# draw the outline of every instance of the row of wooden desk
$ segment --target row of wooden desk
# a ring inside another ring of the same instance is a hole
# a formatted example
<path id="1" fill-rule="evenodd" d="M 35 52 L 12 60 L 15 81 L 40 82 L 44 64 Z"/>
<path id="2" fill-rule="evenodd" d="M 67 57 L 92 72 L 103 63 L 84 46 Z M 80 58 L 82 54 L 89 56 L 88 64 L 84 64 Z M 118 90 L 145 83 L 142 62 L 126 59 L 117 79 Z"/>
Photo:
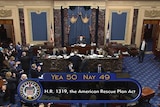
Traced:
<path id="1" fill-rule="evenodd" d="M 95 66 L 96 68 L 97 64 L 101 63 L 103 68 L 104 68 L 104 71 L 119 72 L 123 71 L 122 70 L 122 60 L 121 58 L 117 58 L 113 57 L 115 58 L 102 58 L 90 59 L 86 59 L 87 61 L 87 65 L 88 71 L 85 72 L 94 72 L 95 70 Z M 69 63 L 69 61 L 70 60 L 66 59 L 60 58 L 62 59 L 38 59 L 40 63 L 41 61 L 44 64 L 42 68 L 43 68 L 43 71 L 48 72 L 65 72 L 67 67 Z"/>

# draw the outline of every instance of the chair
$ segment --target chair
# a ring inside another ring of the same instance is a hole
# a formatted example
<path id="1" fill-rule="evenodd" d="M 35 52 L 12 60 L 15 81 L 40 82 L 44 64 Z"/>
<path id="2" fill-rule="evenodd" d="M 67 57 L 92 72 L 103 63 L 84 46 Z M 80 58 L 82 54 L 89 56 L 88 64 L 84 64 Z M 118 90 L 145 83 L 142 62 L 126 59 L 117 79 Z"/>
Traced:
<path id="1" fill-rule="evenodd" d="M 136 44 L 130 44 L 132 45 L 128 46 L 128 51 L 131 57 L 132 55 L 133 57 L 138 55 L 138 49 L 136 48 Z"/>
<path id="2" fill-rule="evenodd" d="M 142 95 L 139 101 L 140 104 L 151 105 L 149 101 L 150 101 L 150 99 L 154 97 L 155 93 L 155 91 L 149 87 L 143 87 L 142 90 Z"/>

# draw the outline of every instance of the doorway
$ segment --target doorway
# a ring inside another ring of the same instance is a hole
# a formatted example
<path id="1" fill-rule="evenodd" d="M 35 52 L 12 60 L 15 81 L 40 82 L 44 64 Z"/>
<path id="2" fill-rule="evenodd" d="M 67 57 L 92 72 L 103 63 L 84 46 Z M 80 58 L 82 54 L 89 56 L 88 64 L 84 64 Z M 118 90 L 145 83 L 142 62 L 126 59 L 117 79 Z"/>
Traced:
<path id="1" fill-rule="evenodd" d="M 144 20 L 143 23 L 143 29 L 141 39 L 142 41 L 143 37 L 146 41 L 147 43 L 147 49 L 145 50 L 150 51 L 154 51 L 156 47 L 157 44 L 156 41 L 158 38 L 158 33 L 156 32 L 159 32 L 159 24 L 160 20 Z"/>
<path id="2" fill-rule="evenodd" d="M 9 42 L 15 43 L 15 37 L 13 25 L 13 20 L 11 19 L 0 19 L 0 42 L 7 43 L 11 43 Z"/>

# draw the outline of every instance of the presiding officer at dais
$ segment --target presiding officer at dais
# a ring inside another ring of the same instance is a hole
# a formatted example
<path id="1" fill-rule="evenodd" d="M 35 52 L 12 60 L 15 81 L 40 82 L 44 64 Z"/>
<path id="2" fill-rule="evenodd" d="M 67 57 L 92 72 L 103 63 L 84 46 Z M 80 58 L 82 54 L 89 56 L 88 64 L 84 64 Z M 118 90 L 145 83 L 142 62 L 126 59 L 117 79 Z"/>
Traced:
<path id="1" fill-rule="evenodd" d="M 81 34 L 78 38 L 77 42 L 75 43 L 80 44 L 86 44 L 86 41 L 84 36 L 82 35 Z"/>

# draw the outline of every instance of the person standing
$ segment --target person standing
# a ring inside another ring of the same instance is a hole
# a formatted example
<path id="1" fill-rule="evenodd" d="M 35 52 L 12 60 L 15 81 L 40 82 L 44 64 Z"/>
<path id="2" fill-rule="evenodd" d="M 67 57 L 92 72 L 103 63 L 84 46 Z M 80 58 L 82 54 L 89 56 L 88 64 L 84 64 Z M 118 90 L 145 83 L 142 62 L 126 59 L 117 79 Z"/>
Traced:
<path id="1" fill-rule="evenodd" d="M 80 71 L 81 72 L 89 72 L 87 68 L 88 64 L 88 63 L 87 59 L 83 56 L 81 58 Z"/>
<path id="2" fill-rule="evenodd" d="M 3 63 L 5 59 L 3 52 L 3 48 L 1 46 L 0 48 L 0 69 L 3 69 Z"/>
<path id="3" fill-rule="evenodd" d="M 5 103 L 4 105 L 5 102 L 4 99 L 6 98 L 4 98 L 6 94 L 6 85 L 2 85 L 1 89 L 0 90 L 0 107 L 4 107 Z"/>
<path id="4" fill-rule="evenodd" d="M 16 101 L 15 97 L 17 86 L 17 81 L 16 74 L 15 73 L 11 73 L 9 70 L 8 72 L 6 72 L 5 76 L 8 83 L 7 84 L 7 88 L 9 92 L 10 93 L 8 93 L 10 97 L 9 96 L 10 102 L 11 104 L 15 104 L 16 102 L 14 101 Z"/>
<path id="5" fill-rule="evenodd" d="M 31 78 L 38 78 L 42 75 L 41 66 L 37 66 L 36 64 L 32 64 L 31 67 L 30 74 L 31 72 Z"/>
<path id="6" fill-rule="evenodd" d="M 16 45 L 15 49 L 16 49 L 17 54 L 17 58 L 15 59 L 20 59 L 22 54 L 22 47 L 19 41 Z"/>
<path id="7" fill-rule="evenodd" d="M 145 55 L 146 47 L 146 43 L 145 39 L 143 39 L 140 45 L 139 50 L 139 57 L 138 55 L 139 59 L 139 63 L 142 63 Z"/>
<path id="8" fill-rule="evenodd" d="M 73 56 L 70 56 L 69 60 L 73 65 L 74 72 L 79 72 L 79 68 L 81 63 L 81 58 L 78 54 L 78 51 L 76 50 L 75 49 L 74 54 Z"/>
<path id="9" fill-rule="evenodd" d="M 30 71 L 30 57 L 26 55 L 28 54 L 26 52 L 22 52 L 22 55 L 20 59 L 22 69 L 23 69 L 25 74 L 28 74 L 26 75 L 30 77 L 30 76 L 29 73 L 30 75 L 29 69 Z"/>

